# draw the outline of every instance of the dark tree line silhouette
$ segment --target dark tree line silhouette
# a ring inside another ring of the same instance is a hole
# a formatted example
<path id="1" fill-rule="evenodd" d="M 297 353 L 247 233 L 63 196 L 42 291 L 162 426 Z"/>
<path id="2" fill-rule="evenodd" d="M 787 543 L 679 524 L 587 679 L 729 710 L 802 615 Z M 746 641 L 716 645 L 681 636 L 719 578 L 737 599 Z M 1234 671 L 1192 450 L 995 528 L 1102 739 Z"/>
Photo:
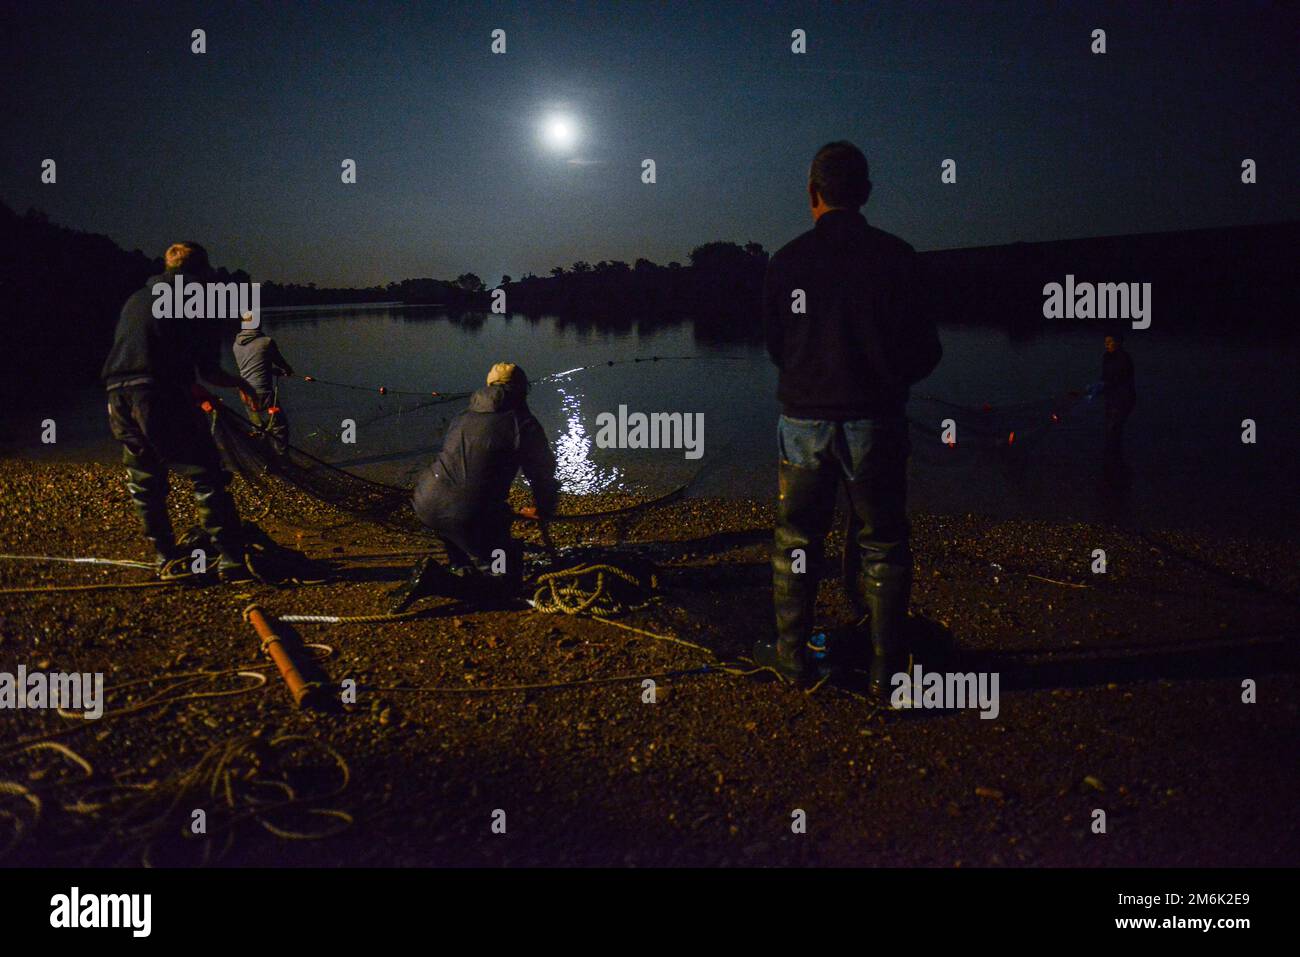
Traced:
<path id="1" fill-rule="evenodd" d="M 26 391 L 32 383 L 57 388 L 65 382 L 91 380 L 98 372 L 111 343 L 114 326 L 124 301 L 152 276 L 164 271 L 161 256 L 151 257 L 139 250 L 125 251 L 107 237 L 52 224 L 42 211 L 30 209 L 22 216 L 0 202 L 0 309 L 3 313 L 12 366 L 0 379 L 12 391 Z M 249 281 L 245 271 L 222 268 L 216 270 L 220 281 Z"/>
<path id="2" fill-rule="evenodd" d="M 1042 318 L 1043 286 L 1072 274 L 1081 282 L 1152 282 L 1153 324 L 1164 330 L 1258 331 L 1291 336 L 1300 287 L 1293 260 L 1300 243 L 1300 222 L 923 252 L 923 303 L 941 323 L 993 325 L 1017 335 L 1032 335 L 1057 322 Z M 506 311 L 532 317 L 553 313 L 565 322 L 589 328 L 652 330 L 669 324 L 692 323 L 696 339 L 706 342 L 761 341 L 760 297 L 768 254 L 760 244 L 715 241 L 694 248 L 687 263 L 601 261 L 554 267 L 547 276 L 504 277 L 494 288 L 470 272 L 449 280 L 420 278 L 361 288 L 262 282 L 263 306 L 317 306 L 390 302 L 441 307 L 461 322 L 468 314 L 492 309 L 494 289 L 504 289 Z M 0 296 L 12 355 L 23 357 L 1 381 L 21 389 L 26 381 L 49 381 L 51 368 L 61 377 L 84 381 L 93 379 L 108 348 L 121 304 L 151 276 L 162 271 L 162 261 L 137 250 L 125 251 L 108 238 L 53 224 L 37 209 L 21 215 L 0 202 Z M 248 272 L 218 267 L 222 281 L 250 281 Z"/>
<path id="3" fill-rule="evenodd" d="M 546 278 L 530 274 L 514 281 L 502 277 L 507 309 L 528 314 L 550 313 L 582 319 L 599 326 L 624 327 L 634 324 L 642 328 L 687 321 L 693 322 L 698 337 L 705 340 L 738 341 L 761 339 L 759 302 L 768 253 L 757 243 L 710 242 L 692 250 L 687 266 L 674 261 L 662 266 L 642 257 L 630 266 L 623 261 L 577 262 L 568 267 L 556 266 Z"/>

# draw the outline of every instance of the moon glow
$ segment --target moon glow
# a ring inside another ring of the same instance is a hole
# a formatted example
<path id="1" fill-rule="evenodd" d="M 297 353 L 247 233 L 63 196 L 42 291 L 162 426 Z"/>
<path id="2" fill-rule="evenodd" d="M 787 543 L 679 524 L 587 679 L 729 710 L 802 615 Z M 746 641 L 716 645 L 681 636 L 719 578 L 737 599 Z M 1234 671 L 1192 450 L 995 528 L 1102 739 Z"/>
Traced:
<path id="1" fill-rule="evenodd" d="M 550 149 L 560 152 L 571 150 L 577 141 L 578 133 L 576 124 L 571 117 L 561 114 L 553 114 L 544 120 L 541 127 L 542 140 Z"/>

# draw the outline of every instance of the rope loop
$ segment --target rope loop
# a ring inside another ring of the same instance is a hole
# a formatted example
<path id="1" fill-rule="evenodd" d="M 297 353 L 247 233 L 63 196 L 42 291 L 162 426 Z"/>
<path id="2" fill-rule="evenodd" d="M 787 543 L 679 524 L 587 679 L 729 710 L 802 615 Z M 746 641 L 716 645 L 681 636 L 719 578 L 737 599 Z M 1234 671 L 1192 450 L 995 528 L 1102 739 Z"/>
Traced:
<path id="1" fill-rule="evenodd" d="M 547 614 L 588 615 L 594 617 L 612 617 L 644 608 L 655 599 L 659 586 L 657 573 L 651 568 L 639 574 L 611 563 L 596 563 L 579 565 L 542 574 L 536 578 L 536 589 L 532 602 L 534 609 Z"/>

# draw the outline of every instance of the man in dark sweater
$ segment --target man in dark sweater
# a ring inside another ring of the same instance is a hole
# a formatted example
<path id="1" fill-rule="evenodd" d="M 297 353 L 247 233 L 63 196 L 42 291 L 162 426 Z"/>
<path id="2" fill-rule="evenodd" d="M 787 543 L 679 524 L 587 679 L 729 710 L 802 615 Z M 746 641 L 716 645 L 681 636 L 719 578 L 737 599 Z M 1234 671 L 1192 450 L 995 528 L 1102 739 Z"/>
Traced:
<path id="1" fill-rule="evenodd" d="M 126 301 L 119 318 L 112 346 L 101 374 L 106 389 L 112 436 L 122 444 L 129 492 L 161 570 L 179 556 L 167 508 L 169 470 L 191 479 L 201 525 L 221 553 L 217 570 L 223 581 L 247 579 L 240 518 L 227 487 L 230 479 L 198 403 L 206 394 L 195 373 L 213 385 L 238 388 L 249 396 L 253 389 L 241 379 L 224 371 L 220 365 L 220 328 L 216 319 L 161 318 L 154 315 L 154 283 L 172 283 L 179 273 L 183 282 L 207 282 L 212 275 L 205 249 L 195 242 L 174 243 L 165 253 L 166 273 L 152 278 Z"/>
<path id="2" fill-rule="evenodd" d="M 764 285 L 763 310 L 767 350 L 779 370 L 779 504 L 772 557 L 776 639 L 757 642 L 754 659 L 789 680 L 815 681 L 820 648 L 809 648 L 824 539 L 832 521 L 838 485 L 846 487 L 850 518 L 845 553 L 845 576 L 854 604 L 870 618 L 870 644 L 832 651 L 842 664 L 870 661 L 872 691 L 887 697 L 891 676 L 906 665 L 905 629 L 913 565 L 905 505 L 906 469 L 910 446 L 905 409 L 910 386 L 932 372 L 943 354 L 934 325 L 920 306 L 917 255 L 906 242 L 869 225 L 859 210 L 871 193 L 867 158 L 852 144 L 838 141 L 820 149 L 813 160 L 807 189 L 814 226 L 771 257 Z"/>
<path id="3" fill-rule="evenodd" d="M 272 448 L 279 453 L 285 451 L 289 437 L 288 418 L 279 404 L 276 376 L 293 376 L 295 372 L 281 353 L 275 340 L 265 334 L 260 327 L 243 329 L 237 334 L 232 348 L 240 376 L 252 387 L 254 404 L 245 403 L 251 421 L 270 438 Z"/>
<path id="4" fill-rule="evenodd" d="M 537 506 L 522 513 L 545 522 L 554 512 L 558 494 L 555 458 L 544 431 L 527 406 L 528 378 L 519 366 L 501 362 L 490 369 L 486 385 L 471 396 L 467 410 L 450 423 L 439 457 L 417 478 L 412 505 L 421 521 L 444 542 L 452 567 L 449 571 L 429 557 L 416 564 L 410 581 L 394 593 L 393 611 L 402 611 L 420 597 L 437 594 L 470 599 L 496 599 L 516 595 L 522 582 L 522 547 L 510 537 L 512 514 L 506 496 L 521 468 L 529 483 Z"/>

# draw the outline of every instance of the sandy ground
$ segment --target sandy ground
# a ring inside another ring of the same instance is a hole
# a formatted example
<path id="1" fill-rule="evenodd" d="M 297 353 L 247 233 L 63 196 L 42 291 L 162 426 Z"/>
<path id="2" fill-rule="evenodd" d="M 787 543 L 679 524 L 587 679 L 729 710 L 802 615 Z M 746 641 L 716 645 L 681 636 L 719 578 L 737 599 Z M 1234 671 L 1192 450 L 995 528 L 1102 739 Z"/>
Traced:
<path id="1" fill-rule="evenodd" d="M 655 543 L 664 583 L 662 600 L 621 620 L 642 630 L 706 645 L 706 652 L 588 620 L 522 610 L 480 611 L 432 598 L 426 617 L 395 623 L 296 626 L 303 641 L 328 645 L 318 666 L 331 682 L 357 681 L 357 704 L 321 712 L 297 710 L 240 611 L 255 600 L 272 613 L 379 614 L 422 540 L 359 523 L 286 489 L 262 495 L 237 479 L 240 507 L 279 541 L 331 563 L 333 582 L 295 587 L 216 585 L 0 594 L 0 671 L 104 672 L 110 714 L 92 722 L 31 710 L 0 711 L 0 782 L 1 862 L 12 865 L 180 863 L 362 865 L 1293 865 L 1300 861 L 1298 785 L 1297 546 L 1290 542 L 1189 539 L 1166 532 L 916 514 L 914 612 L 949 626 L 962 652 L 954 666 L 1000 674 L 1000 714 L 986 721 L 975 710 L 884 713 L 841 686 L 805 693 L 766 679 L 697 668 L 739 658 L 770 625 L 769 503 L 690 499 L 623 518 L 556 527 L 557 542 L 603 544 L 615 559 L 635 543 Z M 0 552 L 147 559 L 116 467 L 11 459 L 0 462 Z M 0 560 L 0 589 L 149 580 L 145 570 Z M 837 582 L 824 583 L 818 613 L 831 625 L 850 617 Z M 184 482 L 171 495 L 178 529 L 194 521 Z M 622 677 L 618 680 L 525 690 L 494 689 Z M 1091 573 L 1092 549 L 1107 550 L 1107 573 Z M 645 702 L 641 675 L 659 677 L 655 702 Z M 56 747 L 23 748 L 22 742 L 57 732 Z M 244 665 L 270 677 L 265 683 L 232 673 Z M 1255 682 L 1257 703 L 1242 703 L 1244 679 Z M 203 811 L 208 833 L 194 837 L 195 811 Z M 1093 833 L 1096 810 L 1105 811 L 1106 833 Z"/>

